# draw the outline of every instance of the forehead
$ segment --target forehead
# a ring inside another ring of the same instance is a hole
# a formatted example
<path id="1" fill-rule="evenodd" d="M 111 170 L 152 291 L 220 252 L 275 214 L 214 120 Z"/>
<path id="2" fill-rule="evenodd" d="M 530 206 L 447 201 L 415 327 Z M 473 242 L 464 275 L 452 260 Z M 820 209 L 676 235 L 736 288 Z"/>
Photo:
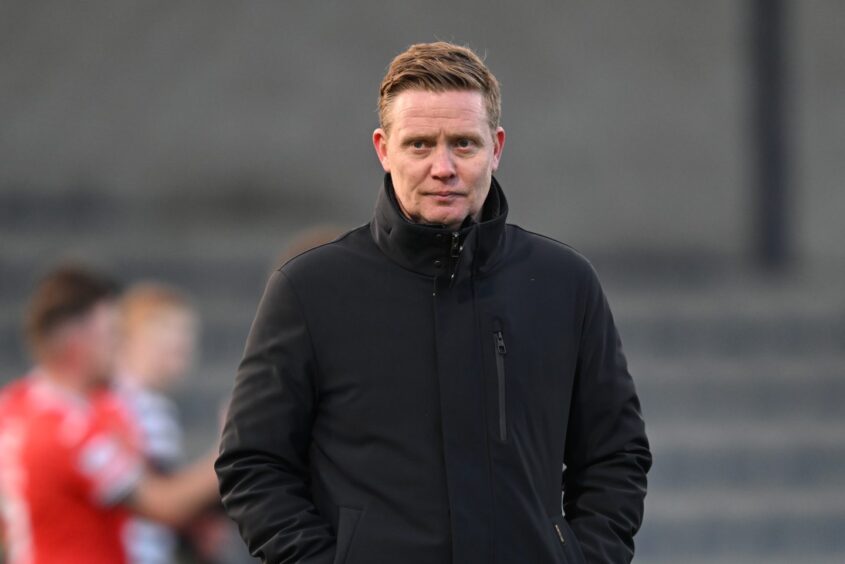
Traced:
<path id="1" fill-rule="evenodd" d="M 431 129 L 454 128 L 479 130 L 488 126 L 487 113 L 483 97 L 479 91 L 459 90 L 440 92 L 435 92 L 419 89 L 410 89 L 397 94 L 391 105 L 390 115 L 392 127 L 399 133 L 419 129 Z"/>
<path id="2" fill-rule="evenodd" d="M 95 304 L 88 310 L 82 313 L 78 317 L 68 320 L 64 325 L 64 331 L 77 332 L 85 333 L 91 330 L 95 330 L 108 328 L 110 330 L 116 325 L 118 318 L 118 307 L 115 301 L 111 299 L 104 299 Z"/>

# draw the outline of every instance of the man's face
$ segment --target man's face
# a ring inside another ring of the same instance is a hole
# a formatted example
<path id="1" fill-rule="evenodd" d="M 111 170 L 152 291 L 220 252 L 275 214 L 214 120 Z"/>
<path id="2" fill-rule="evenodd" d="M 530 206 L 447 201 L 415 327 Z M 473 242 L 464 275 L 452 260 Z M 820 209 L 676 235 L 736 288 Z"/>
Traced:
<path id="1" fill-rule="evenodd" d="M 193 313 L 187 309 L 176 307 L 162 308 L 149 318 L 143 326 L 136 328 L 135 332 L 130 338 L 133 342 L 127 344 L 137 348 L 137 352 L 149 356 L 151 360 L 152 374 L 148 374 L 148 383 L 160 390 L 167 390 L 185 376 L 193 363 L 197 339 L 198 323 Z"/>
<path id="2" fill-rule="evenodd" d="M 385 171 L 391 174 L 396 197 L 403 212 L 411 221 L 430 224 L 443 224 L 455 230 L 469 214 L 477 220 L 490 187 L 492 173 L 497 170 L 505 140 L 505 131 L 500 127 L 491 132 L 482 92 L 461 90 L 442 92 L 410 89 L 397 94 L 388 110 L 389 132 L 379 128 L 373 133 L 373 142 L 380 161 Z"/>
<path id="3" fill-rule="evenodd" d="M 119 315 L 116 303 L 111 300 L 104 300 L 97 304 L 89 311 L 59 330 L 59 335 L 57 335 L 60 361 L 75 367 L 84 381 L 79 383 L 88 388 L 97 387 L 108 383 L 111 379 L 114 371 L 118 341 L 118 327 Z"/>

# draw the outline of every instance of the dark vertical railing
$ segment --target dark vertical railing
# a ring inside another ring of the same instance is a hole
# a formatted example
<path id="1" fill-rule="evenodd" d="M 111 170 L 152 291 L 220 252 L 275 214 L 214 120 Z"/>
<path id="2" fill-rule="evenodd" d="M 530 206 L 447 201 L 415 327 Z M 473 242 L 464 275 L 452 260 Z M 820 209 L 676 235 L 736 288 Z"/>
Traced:
<path id="1" fill-rule="evenodd" d="M 760 264 L 768 269 L 779 270 L 788 264 L 791 254 L 789 206 L 789 159 L 787 111 L 787 101 L 786 0 L 751 0 L 752 5 L 750 23 L 751 28 L 752 96 L 755 191 L 755 254 Z"/>

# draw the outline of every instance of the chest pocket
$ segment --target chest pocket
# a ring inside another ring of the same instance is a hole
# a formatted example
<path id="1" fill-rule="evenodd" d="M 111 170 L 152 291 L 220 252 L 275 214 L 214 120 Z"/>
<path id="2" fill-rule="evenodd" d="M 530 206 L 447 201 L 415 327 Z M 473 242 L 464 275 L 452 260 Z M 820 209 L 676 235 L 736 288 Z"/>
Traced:
<path id="1" fill-rule="evenodd" d="M 495 358 L 495 366 L 497 397 L 498 435 L 499 440 L 503 441 L 507 441 L 508 432 L 507 413 L 507 380 L 505 368 L 505 356 L 507 352 L 504 335 L 501 325 L 497 322 L 492 334 Z"/>
<path id="2" fill-rule="evenodd" d="M 538 333 L 535 326 L 494 316 L 484 329 L 482 339 L 485 354 L 488 428 L 491 438 L 500 443 L 511 443 L 516 435 L 533 440 L 560 440 L 557 433 L 566 427 L 570 392 L 573 383 L 574 365 L 571 349 L 566 340 Z"/>

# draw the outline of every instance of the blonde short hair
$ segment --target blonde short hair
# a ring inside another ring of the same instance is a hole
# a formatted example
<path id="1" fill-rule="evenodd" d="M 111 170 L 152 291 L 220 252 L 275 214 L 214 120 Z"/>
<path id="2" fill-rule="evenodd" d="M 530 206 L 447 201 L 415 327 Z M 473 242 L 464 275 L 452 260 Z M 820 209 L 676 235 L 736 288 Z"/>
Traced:
<path id="1" fill-rule="evenodd" d="M 135 331 L 146 324 L 156 315 L 164 311 L 172 310 L 193 312 L 193 307 L 186 295 L 176 288 L 157 282 L 140 282 L 129 288 L 124 294 L 121 300 L 123 335 L 130 335 Z"/>
<path id="2" fill-rule="evenodd" d="M 394 58 L 390 64 L 381 84 L 378 105 L 380 127 L 387 131 L 390 124 L 387 116 L 391 103 L 396 96 L 403 91 L 414 88 L 436 92 L 455 90 L 466 90 L 479 91 L 484 98 L 491 130 L 495 130 L 500 124 L 501 104 L 499 83 L 478 55 L 469 48 L 446 42 L 414 44 Z"/>

